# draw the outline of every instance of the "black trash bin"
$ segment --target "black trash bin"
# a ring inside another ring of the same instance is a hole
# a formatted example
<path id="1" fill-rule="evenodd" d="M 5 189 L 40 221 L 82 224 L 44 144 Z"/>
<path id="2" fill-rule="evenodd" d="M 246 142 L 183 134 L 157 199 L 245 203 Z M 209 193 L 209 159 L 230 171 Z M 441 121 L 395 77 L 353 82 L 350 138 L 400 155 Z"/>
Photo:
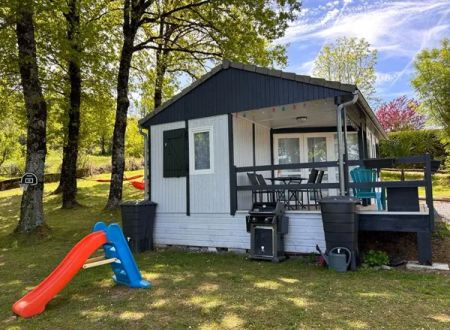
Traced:
<path id="1" fill-rule="evenodd" d="M 153 202 L 144 200 L 145 201 L 128 201 L 121 204 L 122 222 L 122 226 L 124 234 L 128 241 L 130 247 L 133 252 L 142 252 L 153 248 L 153 231 L 156 208 L 157 204 Z"/>
<path id="2" fill-rule="evenodd" d="M 329 196 L 319 201 L 321 209 L 327 252 L 336 247 L 346 247 L 352 251 L 352 261 L 350 267 L 354 270 L 359 262 L 358 233 L 358 216 L 356 212 L 356 205 L 360 203 L 360 200 L 355 198 L 344 196 Z"/>

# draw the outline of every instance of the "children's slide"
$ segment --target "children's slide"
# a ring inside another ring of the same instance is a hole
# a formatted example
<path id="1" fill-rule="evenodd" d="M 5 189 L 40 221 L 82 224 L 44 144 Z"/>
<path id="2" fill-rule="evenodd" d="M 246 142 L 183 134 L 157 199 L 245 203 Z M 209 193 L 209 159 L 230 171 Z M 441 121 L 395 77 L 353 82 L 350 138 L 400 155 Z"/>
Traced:
<path id="1" fill-rule="evenodd" d="M 98 231 L 90 234 L 77 243 L 50 275 L 46 278 L 34 289 L 13 305 L 13 312 L 23 317 L 30 317 L 44 311 L 47 303 L 66 286 L 81 268 L 90 255 L 107 242 L 106 234 L 102 231 Z"/>
<path id="2" fill-rule="evenodd" d="M 12 307 L 13 312 L 18 315 L 25 318 L 34 316 L 43 312 L 48 302 L 65 287 L 83 266 L 91 255 L 102 246 L 107 258 L 110 258 L 112 267 L 114 274 L 113 278 L 116 283 L 123 284 L 133 288 L 146 288 L 150 287 L 150 283 L 142 279 L 140 272 L 135 262 L 131 252 L 120 228 L 117 224 L 112 224 L 107 227 L 104 223 L 100 222 L 94 226 L 94 232 L 86 236 L 76 244 L 49 276 L 45 279 L 31 291 L 15 303 Z"/>

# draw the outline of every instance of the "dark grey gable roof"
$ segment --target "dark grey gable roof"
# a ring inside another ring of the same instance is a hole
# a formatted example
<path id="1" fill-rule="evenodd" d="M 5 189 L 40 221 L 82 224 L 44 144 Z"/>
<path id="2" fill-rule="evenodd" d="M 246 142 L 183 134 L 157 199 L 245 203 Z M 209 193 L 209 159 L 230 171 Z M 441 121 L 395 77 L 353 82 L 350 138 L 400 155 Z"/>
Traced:
<path id="1" fill-rule="evenodd" d="M 138 123 L 145 128 L 151 125 L 212 116 L 280 105 L 352 94 L 358 88 L 354 85 L 345 84 L 312 77 L 249 65 L 225 61 L 186 88 L 180 93 L 160 106 Z"/>

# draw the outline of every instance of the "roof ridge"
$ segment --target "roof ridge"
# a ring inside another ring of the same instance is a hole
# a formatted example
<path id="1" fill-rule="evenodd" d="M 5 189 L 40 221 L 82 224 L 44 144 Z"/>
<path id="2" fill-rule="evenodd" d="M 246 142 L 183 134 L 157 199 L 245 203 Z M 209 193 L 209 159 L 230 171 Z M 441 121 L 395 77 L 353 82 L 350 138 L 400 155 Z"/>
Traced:
<path id="1" fill-rule="evenodd" d="M 223 60 L 222 65 L 223 68 L 227 68 L 230 67 L 247 71 L 270 75 L 271 76 L 279 77 L 290 80 L 294 80 L 311 84 L 317 84 L 322 85 L 326 87 L 338 89 L 342 89 L 346 91 L 354 91 L 358 87 L 353 84 L 344 83 L 337 81 L 332 80 L 328 80 L 321 78 L 305 75 L 298 74 L 294 72 L 289 72 L 281 70 L 268 68 L 255 65 L 245 64 L 228 60 Z"/>

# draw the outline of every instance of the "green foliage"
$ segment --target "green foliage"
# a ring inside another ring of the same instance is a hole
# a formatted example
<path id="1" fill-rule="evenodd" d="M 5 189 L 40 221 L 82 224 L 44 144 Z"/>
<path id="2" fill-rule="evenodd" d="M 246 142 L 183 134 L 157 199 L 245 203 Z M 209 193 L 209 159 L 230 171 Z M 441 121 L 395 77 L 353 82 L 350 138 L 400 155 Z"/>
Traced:
<path id="1" fill-rule="evenodd" d="M 125 143 L 125 155 L 128 157 L 142 157 L 144 150 L 144 143 L 143 136 L 139 133 L 138 121 L 136 118 L 130 117 L 127 122 L 126 138 Z"/>
<path id="2" fill-rule="evenodd" d="M 26 135 L 26 131 L 24 128 L 24 119 L 20 110 L 23 105 L 22 96 L 7 86 L 3 79 L 0 83 L 0 169 L 0 174 L 7 175 L 15 175 L 20 172 L 24 164 L 24 158 Z"/>
<path id="3" fill-rule="evenodd" d="M 424 130 L 402 131 L 388 133 L 389 139 L 380 141 L 380 153 L 381 157 L 401 157 L 418 155 L 422 155 L 429 152 L 433 158 L 443 160 L 446 156 L 445 146 L 441 141 L 441 134 L 440 130 L 432 129 Z"/>
<path id="4" fill-rule="evenodd" d="M 337 39 L 334 44 L 325 44 L 315 60 L 314 65 L 313 75 L 324 79 L 357 85 L 357 86 L 368 100 L 373 100 L 375 92 L 375 84 L 376 80 L 375 67 L 377 60 L 377 51 L 370 48 L 370 44 L 364 39 L 342 37 Z"/>
<path id="5" fill-rule="evenodd" d="M 120 12 L 121 2 L 104 0 L 80 0 L 80 40 L 83 50 L 77 55 L 80 62 L 82 78 L 81 121 L 81 152 L 88 150 L 96 150 L 101 141 L 105 141 L 105 148 L 109 148 L 112 132 L 115 105 L 113 93 L 118 62 L 118 54 L 117 50 L 121 33 L 118 27 L 122 18 Z M 47 130 L 47 146 L 49 150 L 61 151 L 66 139 L 68 97 L 69 87 L 67 76 L 67 60 L 73 55 L 66 34 L 66 20 L 64 16 L 68 9 L 68 2 L 61 0 L 35 2 L 35 28 L 39 73 L 48 107 Z M 16 0 L 6 0 L 5 5 L 0 8 L 0 22 L 6 22 L 0 29 L 0 100 L 0 116 L 4 115 L 4 108 L 8 108 L 8 113 L 12 114 L 17 123 L 25 130 L 25 114 L 19 82 L 14 18 Z M 21 102 L 3 102 L 6 95 L 17 98 Z"/>
<path id="6" fill-rule="evenodd" d="M 170 98 L 180 86 L 195 80 L 224 58 L 238 62 L 255 64 L 267 67 L 282 66 L 287 64 L 286 49 L 284 45 L 274 45 L 274 41 L 284 35 L 289 22 L 295 19 L 300 10 L 301 3 L 295 0 L 273 0 L 269 1 L 261 0 L 222 0 L 211 2 L 204 2 L 193 9 L 179 10 L 151 25 L 144 25 L 143 30 L 147 39 L 155 38 L 156 31 L 163 35 L 157 40 L 153 39 L 155 44 L 146 44 L 151 50 L 144 50 L 135 55 L 133 60 L 135 68 L 139 68 L 142 84 L 134 87 L 140 89 L 140 100 L 136 102 L 142 116 L 153 109 L 155 87 L 162 90 L 163 101 Z M 149 12 L 153 10 L 156 12 L 173 10 L 180 7 L 180 3 L 167 1 L 150 6 Z M 141 41 L 143 35 L 136 38 Z"/>
<path id="7" fill-rule="evenodd" d="M 443 240 L 450 237 L 450 225 L 448 222 L 444 221 L 437 221 L 435 224 L 434 232 L 433 233 L 433 237 Z"/>
<path id="8" fill-rule="evenodd" d="M 0 128 L 1 126 L 0 135 L 0 166 L 6 161 L 10 159 L 17 158 L 21 158 L 23 150 L 23 146 L 20 142 L 22 134 L 21 130 L 14 121 L 13 119 L 9 118 L 4 119 L 0 120 Z"/>
<path id="9" fill-rule="evenodd" d="M 86 97 L 82 103 L 80 113 L 81 117 L 80 136 L 80 148 L 81 153 L 106 155 L 110 154 L 111 150 L 112 138 L 114 125 L 115 111 L 114 99 L 109 95 L 105 93 L 100 93 L 96 98 Z"/>
<path id="10" fill-rule="evenodd" d="M 369 267 L 378 267 L 386 265 L 390 264 L 389 263 L 389 257 L 385 252 L 377 250 L 369 250 L 364 256 L 363 261 L 364 265 L 368 266 Z"/>
<path id="11" fill-rule="evenodd" d="M 416 90 L 422 102 L 421 109 L 437 124 L 444 128 L 446 137 L 450 139 L 450 47 L 450 39 L 442 39 L 440 48 L 426 49 L 422 50 L 417 56 L 414 65 L 415 65 L 416 73 L 412 81 L 412 84 Z"/>

